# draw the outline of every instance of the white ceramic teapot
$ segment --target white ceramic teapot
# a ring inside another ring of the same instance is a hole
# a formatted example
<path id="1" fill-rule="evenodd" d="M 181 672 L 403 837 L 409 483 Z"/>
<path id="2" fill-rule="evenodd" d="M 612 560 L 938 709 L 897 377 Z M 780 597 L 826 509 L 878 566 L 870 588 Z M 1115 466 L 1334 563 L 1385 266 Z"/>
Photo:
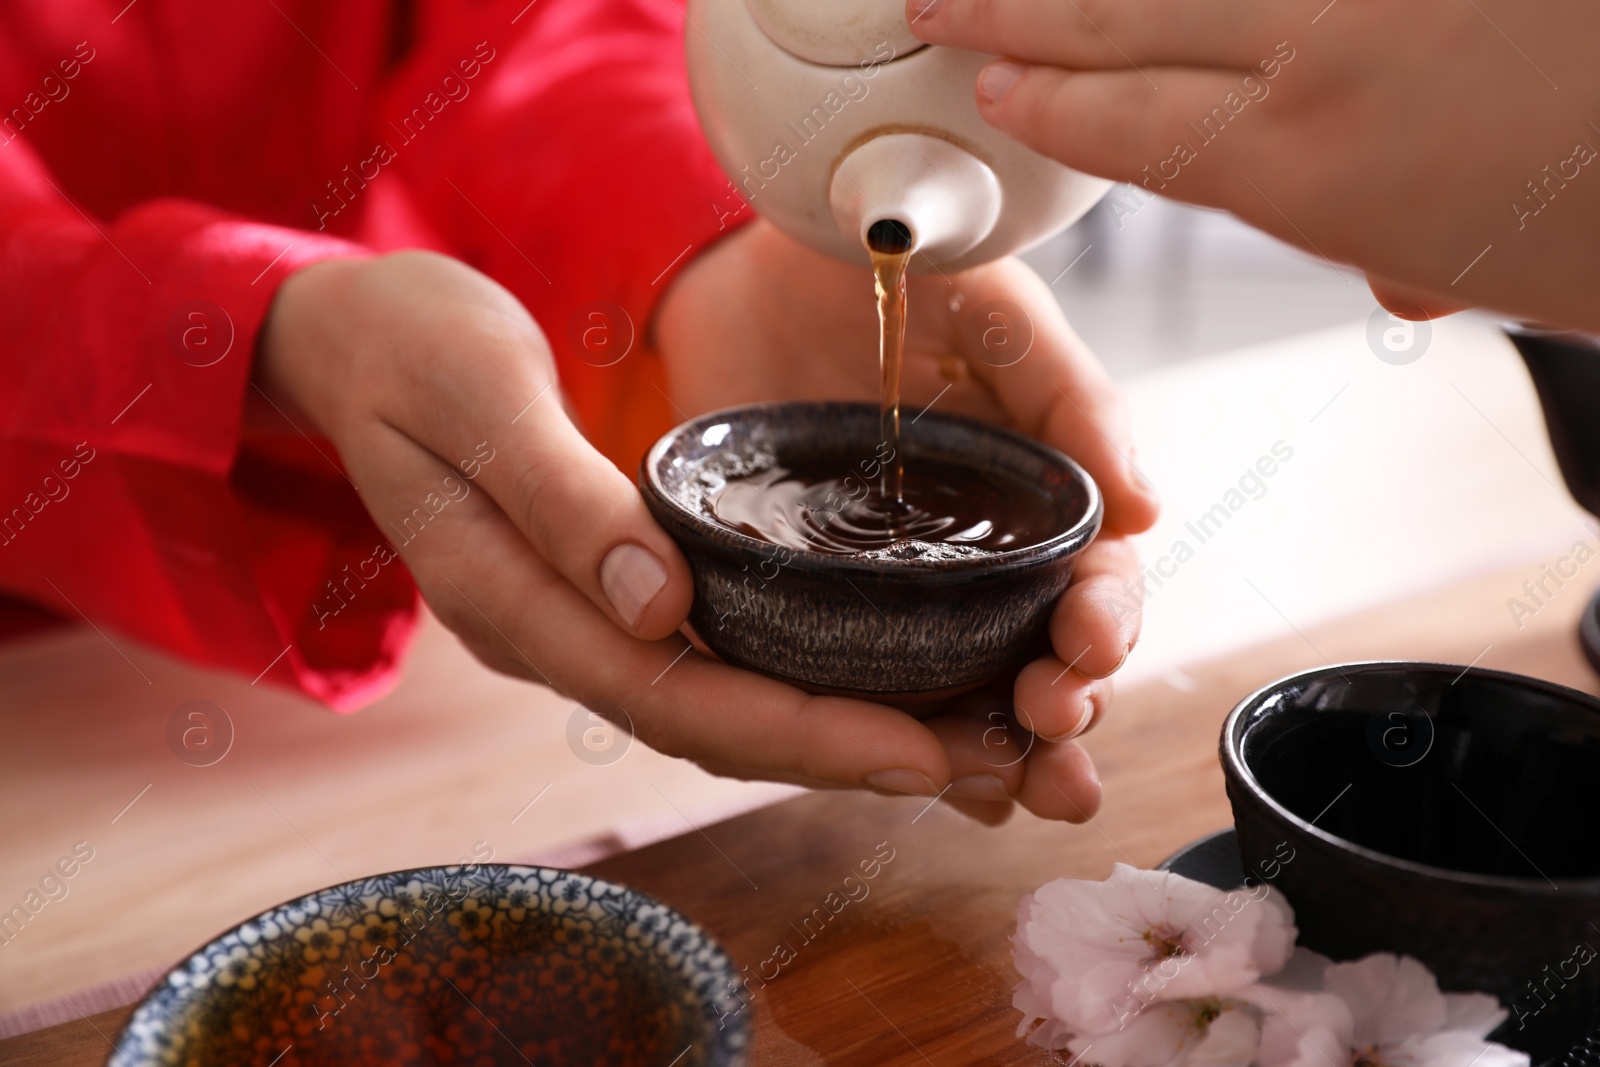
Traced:
<path id="1" fill-rule="evenodd" d="M 988 125 L 976 110 L 974 78 L 990 56 L 921 44 L 908 29 L 902 0 L 689 0 L 687 40 L 690 80 L 696 107 L 714 152 L 742 198 L 786 233 L 839 259 L 866 263 L 866 231 L 882 219 L 902 222 L 919 252 L 912 265 L 959 270 L 1025 249 L 1076 220 L 1101 197 L 1110 183 L 1078 173 L 1022 146 Z"/>

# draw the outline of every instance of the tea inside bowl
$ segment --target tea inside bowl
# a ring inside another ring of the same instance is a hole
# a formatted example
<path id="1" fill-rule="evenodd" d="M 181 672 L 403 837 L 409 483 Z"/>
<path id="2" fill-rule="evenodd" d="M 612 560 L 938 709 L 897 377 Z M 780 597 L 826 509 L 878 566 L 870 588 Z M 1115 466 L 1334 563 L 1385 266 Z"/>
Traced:
<path id="1" fill-rule="evenodd" d="M 920 557 L 961 558 L 1032 547 L 1057 535 L 1062 527 L 1057 504 L 1043 490 L 1008 475 L 984 474 L 955 463 L 924 459 L 908 466 L 902 474 L 902 501 L 891 503 L 870 479 L 855 478 L 838 459 L 799 457 L 729 481 L 704 499 L 704 513 L 724 525 L 761 541 L 789 548 L 865 558 L 889 558 L 915 551 Z"/>
<path id="2" fill-rule="evenodd" d="M 377 1067 L 405 1063 L 509 1067 L 607 1063 L 627 1067 L 724 1067 L 741 1062 L 746 1025 L 728 960 L 699 930 L 664 906 L 631 890 L 562 870 L 471 865 L 400 872 L 333 887 L 266 912 L 212 943 L 170 974 L 132 1017 L 110 1062 L 115 1067 L 174 1063 L 202 1067 Z"/>
<path id="3" fill-rule="evenodd" d="M 877 422 L 865 405 L 816 405 L 814 415 L 800 404 L 776 409 L 770 422 L 750 419 L 706 426 L 699 448 L 680 454 L 662 477 L 665 488 L 684 507 L 723 528 L 781 548 L 868 560 L 918 560 L 933 562 L 981 558 L 1043 545 L 1084 523 L 1095 504 L 1080 481 L 1057 468 L 1042 452 L 1018 448 L 977 424 L 961 427 L 940 419 L 941 437 L 929 437 L 909 427 L 898 456 L 876 439 Z M 902 501 L 885 495 L 885 476 L 897 463 L 903 466 Z"/>
<path id="4" fill-rule="evenodd" d="M 1356 678 L 1357 696 L 1341 698 L 1339 708 L 1285 720 L 1248 740 L 1244 756 L 1266 793 L 1299 817 L 1347 841 L 1399 859 L 1465 873 L 1542 881 L 1600 877 L 1600 739 L 1600 716 L 1574 721 L 1570 709 L 1508 692 L 1492 680 L 1469 677 L 1426 694 L 1406 693 L 1368 677 Z"/>

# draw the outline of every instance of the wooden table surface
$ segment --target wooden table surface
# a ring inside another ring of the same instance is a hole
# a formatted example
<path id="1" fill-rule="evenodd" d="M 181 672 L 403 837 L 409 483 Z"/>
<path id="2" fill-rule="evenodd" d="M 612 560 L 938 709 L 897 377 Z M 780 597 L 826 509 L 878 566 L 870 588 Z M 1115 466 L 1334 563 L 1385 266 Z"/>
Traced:
<path id="1" fill-rule="evenodd" d="M 653 894 L 702 922 L 742 966 L 778 974 L 755 995 L 756 1064 L 881 1065 L 1044 1064 L 1048 1058 L 1016 1039 L 1008 939 L 1018 898 L 1055 876 L 1103 877 L 1116 860 L 1149 867 L 1183 844 L 1230 822 L 1215 750 L 1221 721 L 1238 699 L 1277 676 L 1334 661 L 1381 658 L 1433 659 L 1516 670 L 1595 692 L 1599 686 L 1577 650 L 1573 630 L 1585 592 L 1577 584 L 1517 628 L 1505 604 L 1546 561 L 1531 561 L 1283 639 L 1122 693 L 1109 720 L 1087 742 L 1101 769 L 1107 800 L 1090 826 L 1060 826 L 1021 815 L 999 830 L 981 828 L 941 805 L 855 794 L 812 794 L 604 861 L 588 869 Z M 0 1064 L 68 1066 L 101 1064 L 128 1008 L 0 1042 Z M 893 850 L 867 895 L 821 926 L 804 921 L 862 860 Z"/>

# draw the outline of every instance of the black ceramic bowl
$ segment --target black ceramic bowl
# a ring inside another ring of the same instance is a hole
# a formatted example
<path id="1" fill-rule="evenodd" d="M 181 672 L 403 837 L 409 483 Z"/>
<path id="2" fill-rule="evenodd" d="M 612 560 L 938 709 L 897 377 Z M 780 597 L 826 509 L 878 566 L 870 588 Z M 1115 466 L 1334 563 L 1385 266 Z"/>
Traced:
<path id="1" fill-rule="evenodd" d="M 908 469 L 925 460 L 953 464 L 1040 495 L 1057 519 L 1057 534 L 1035 546 L 973 558 L 863 558 L 781 547 L 745 535 L 706 516 L 700 503 L 726 481 L 777 465 L 807 462 L 837 465 L 840 476 L 872 477 L 880 440 L 878 407 L 863 403 L 787 402 L 716 411 L 681 425 L 656 443 L 641 466 L 640 485 L 651 512 L 684 551 L 695 576 L 695 598 L 689 620 L 704 643 L 726 661 L 820 692 L 858 696 L 922 712 L 990 682 L 1010 677 L 1048 645 L 1048 616 L 1071 577 L 1076 558 L 1098 532 L 1102 514 L 1100 492 L 1086 473 L 1068 457 L 1035 440 L 976 420 L 929 413 L 903 424 L 901 452 Z"/>
<path id="2" fill-rule="evenodd" d="M 1513 1013 L 1497 1038 L 1543 1059 L 1573 1044 L 1600 1021 L 1600 729 L 1600 700 L 1574 690 L 1510 673 L 1426 663 L 1364 663 L 1316 670 L 1274 683 L 1238 704 L 1223 729 L 1221 755 L 1245 870 L 1270 873 L 1295 910 L 1303 945 L 1342 960 L 1380 951 L 1410 954 L 1431 966 L 1444 990 L 1492 992 Z"/>

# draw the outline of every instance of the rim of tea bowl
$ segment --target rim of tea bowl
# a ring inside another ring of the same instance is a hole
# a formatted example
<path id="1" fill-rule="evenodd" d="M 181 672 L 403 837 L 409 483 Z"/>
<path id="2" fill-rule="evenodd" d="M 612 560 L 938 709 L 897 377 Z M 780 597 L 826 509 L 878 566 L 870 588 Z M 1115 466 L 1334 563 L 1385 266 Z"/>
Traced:
<path id="1" fill-rule="evenodd" d="M 812 575 L 867 575 L 881 581 L 939 582 L 941 578 L 958 582 L 979 575 L 988 577 L 1026 569 L 1081 551 L 1098 534 L 1103 518 L 1103 500 L 1097 484 L 1077 462 L 1049 445 L 1005 427 L 959 415 L 925 412 L 902 429 L 902 452 L 914 463 L 918 439 L 931 440 L 939 433 L 982 439 L 989 447 L 1015 455 L 1029 455 L 1060 473 L 1063 485 L 1082 495 L 1082 512 L 1064 530 L 1037 544 L 978 555 L 943 559 L 868 558 L 774 545 L 719 523 L 688 502 L 664 482 L 663 472 L 692 449 L 717 448 L 738 434 L 738 427 L 779 425 L 802 417 L 811 421 L 830 421 L 878 414 L 878 405 L 851 401 L 777 401 L 724 408 L 689 419 L 661 437 L 642 460 L 640 484 L 661 520 L 667 521 L 698 550 L 745 557 L 769 556 L 775 548 L 792 557 L 783 563 L 784 569 Z M 729 424 L 729 431 L 712 441 L 706 436 L 720 424 Z M 959 455 L 934 449 L 947 463 L 962 464 Z"/>
<path id="2" fill-rule="evenodd" d="M 1250 730 L 1272 711 L 1272 703 L 1318 682 L 1360 674 L 1405 674 L 1420 677 L 1433 676 L 1449 684 L 1466 673 L 1462 666 L 1429 661 L 1373 660 L 1326 666 L 1284 677 L 1258 689 L 1236 705 L 1224 723 L 1220 748 L 1224 774 L 1230 786 L 1236 786 L 1261 810 L 1286 827 L 1366 865 L 1388 869 L 1398 875 L 1484 891 L 1511 892 L 1525 896 L 1569 899 L 1576 891 L 1600 897 L 1600 876 L 1550 879 L 1537 874 L 1528 876 L 1492 875 L 1454 869 L 1402 858 L 1355 842 L 1324 829 L 1299 816 L 1282 804 L 1263 786 L 1244 755 L 1245 746 Z M 1476 680 L 1488 680 L 1583 706 L 1583 713 L 1594 714 L 1596 727 L 1600 729 L 1600 698 L 1559 684 L 1511 672 L 1469 666 Z M 1305 709 L 1303 715 L 1326 713 Z"/>

